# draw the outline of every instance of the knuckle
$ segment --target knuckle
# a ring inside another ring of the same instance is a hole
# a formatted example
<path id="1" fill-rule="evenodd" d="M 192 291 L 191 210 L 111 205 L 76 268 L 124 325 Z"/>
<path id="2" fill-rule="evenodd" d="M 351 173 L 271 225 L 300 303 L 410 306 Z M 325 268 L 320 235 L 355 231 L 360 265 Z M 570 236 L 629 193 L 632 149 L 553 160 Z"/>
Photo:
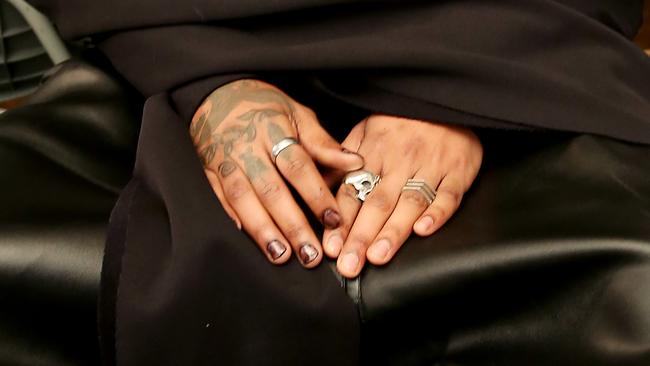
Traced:
<path id="1" fill-rule="evenodd" d="M 301 111 L 310 118 L 312 119 L 316 119 L 317 116 L 315 112 L 312 108 L 305 106 L 301 104 L 300 106 Z"/>
<path id="2" fill-rule="evenodd" d="M 342 188 L 340 192 L 341 192 L 342 197 L 356 201 L 358 201 L 357 197 L 357 193 L 356 189 L 352 186 L 348 184 L 344 184 Z"/>
<path id="3" fill-rule="evenodd" d="M 371 151 L 375 153 L 379 152 L 390 151 L 391 149 L 389 145 L 386 140 L 387 137 L 384 131 L 374 132 L 374 136 L 369 136 L 368 140 L 372 142 Z"/>
<path id="4" fill-rule="evenodd" d="M 460 169 L 464 169 L 466 167 L 470 164 L 470 162 L 466 154 L 461 154 L 453 159 L 453 162 L 452 167 Z"/>
<path id="5" fill-rule="evenodd" d="M 425 146 L 422 138 L 418 136 L 410 138 L 408 143 L 403 145 L 403 149 L 402 153 L 405 161 L 416 161 L 422 158 L 422 153 L 421 155 L 422 147 Z"/>
<path id="6" fill-rule="evenodd" d="M 248 149 L 250 146 L 250 144 L 234 143 L 231 148 L 230 153 L 229 155 L 233 156 L 238 157 L 244 154 L 248 151 Z"/>
<path id="7" fill-rule="evenodd" d="M 326 193 L 330 191 L 325 188 L 326 187 L 319 186 L 310 196 L 308 201 L 320 204 L 326 205 L 330 205 L 334 204 L 333 200 Z"/>
<path id="8" fill-rule="evenodd" d="M 391 201 L 388 196 L 384 191 L 375 191 L 366 199 L 365 204 L 370 205 L 383 212 L 389 211 L 392 207 Z"/>
<path id="9" fill-rule="evenodd" d="M 262 225 L 253 229 L 251 233 L 251 235 L 257 242 L 261 244 L 265 244 L 269 235 L 268 234 L 271 230 L 271 228 L 267 225 Z"/>
<path id="10" fill-rule="evenodd" d="M 367 248 L 370 243 L 372 239 L 368 236 L 360 233 L 350 234 L 350 240 L 354 247 Z"/>
<path id="11" fill-rule="evenodd" d="M 286 174 L 287 174 L 291 176 L 298 176 L 302 175 L 306 166 L 306 162 L 302 159 L 293 159 L 289 161 L 288 162 L 286 169 Z"/>
<path id="12" fill-rule="evenodd" d="M 287 238 L 292 241 L 296 241 L 300 239 L 303 235 L 304 231 L 305 231 L 302 225 L 295 223 L 290 223 L 283 231 Z"/>
<path id="13" fill-rule="evenodd" d="M 406 190 L 402 194 L 403 197 L 407 203 L 414 205 L 419 208 L 424 208 L 428 206 L 429 204 L 423 194 L 417 191 Z"/>
<path id="14" fill-rule="evenodd" d="M 447 209 L 444 208 L 440 206 L 432 206 L 431 209 L 431 214 L 436 220 L 447 217 L 448 212 Z"/>
<path id="15" fill-rule="evenodd" d="M 405 232 L 404 228 L 397 226 L 399 225 L 392 224 L 388 224 L 383 230 L 383 236 L 393 239 L 395 241 L 400 238 L 404 236 Z"/>
<path id="16" fill-rule="evenodd" d="M 239 200 L 245 196 L 250 192 L 250 188 L 245 180 L 241 178 L 236 178 L 238 179 L 233 180 L 231 184 L 227 186 L 224 192 L 225 196 L 229 201 L 234 202 Z"/>
<path id="17" fill-rule="evenodd" d="M 438 194 L 444 194 L 448 196 L 449 198 L 456 206 L 459 205 L 462 199 L 463 195 L 461 191 L 457 189 L 455 189 L 443 188 L 442 191 L 439 191 Z"/>
<path id="18" fill-rule="evenodd" d="M 261 186 L 259 191 L 261 199 L 266 202 L 271 201 L 278 199 L 282 192 L 281 188 L 279 184 L 275 182 L 266 182 Z"/>

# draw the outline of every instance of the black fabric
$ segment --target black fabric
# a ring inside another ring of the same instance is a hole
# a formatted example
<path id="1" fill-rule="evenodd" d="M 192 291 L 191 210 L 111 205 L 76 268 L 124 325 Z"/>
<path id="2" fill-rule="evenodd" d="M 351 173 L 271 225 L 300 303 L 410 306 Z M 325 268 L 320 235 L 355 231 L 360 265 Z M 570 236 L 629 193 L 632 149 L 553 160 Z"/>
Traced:
<path id="1" fill-rule="evenodd" d="M 647 365 L 650 361 L 650 281 L 650 148 L 586 135 L 520 132 L 480 131 L 486 153 L 482 172 L 460 211 L 439 234 L 429 239 L 412 238 L 388 267 L 366 269 L 358 280 L 341 282 L 359 305 L 359 315 L 343 296 L 326 263 L 314 272 L 293 266 L 277 268 L 268 265 L 251 242 L 233 228 L 210 193 L 182 123 L 166 105 L 165 95 L 150 100 L 145 118 L 136 179 L 124 190 L 114 211 L 103 273 L 102 310 L 104 361 L 113 365 L 115 292 L 123 257 L 128 268 L 142 268 L 121 278 L 127 297 L 118 306 L 120 364 L 289 364 L 336 364 L 351 364 L 378 365 Z M 117 137 L 116 146 L 133 146 L 133 121 L 128 102 L 118 85 L 92 68 L 69 63 L 49 80 L 64 97 L 39 98 L 41 109 L 31 105 L 0 117 L 2 166 L 16 166 L 2 175 L 11 190 L 0 190 L 5 207 L 0 238 L 0 350 L 0 365 L 97 365 L 97 350 L 94 313 L 107 205 L 103 193 L 73 197 L 87 187 L 119 185 L 130 175 L 128 160 L 100 183 L 88 178 L 66 183 L 71 172 L 100 170 L 109 156 L 129 155 L 121 149 L 85 150 L 83 157 L 93 162 L 83 166 L 59 153 L 78 145 L 72 125 L 106 123 L 117 126 L 86 137 L 99 146 Z M 51 195 L 68 197 L 56 204 L 31 204 L 40 220 L 33 220 L 12 195 L 30 199 L 30 189 L 52 189 Z M 324 121 L 356 121 L 360 112 L 322 104 L 318 110 Z M 35 170 L 48 171 L 54 157 L 70 168 L 33 180 Z M 58 146 L 29 166 L 31 151 Z M 170 237 L 180 258 L 160 262 L 170 250 Z M 309 90 L 292 89 L 312 105 Z M 101 118 L 88 110 L 111 111 Z M 45 131 L 36 127 L 47 122 L 53 126 Z M 105 109 L 90 101 L 113 105 Z M 70 88 L 78 81 L 86 88 Z M 66 211 L 65 221 L 55 214 Z"/>
<path id="2" fill-rule="evenodd" d="M 3 113 L 0 127 L 2 141 L 0 157 L 3 169 L 3 189 L 0 193 L 0 219 L 4 222 L 19 222 L 57 217 L 63 219 L 69 216 L 106 217 L 123 185 L 130 179 L 130 170 L 135 152 L 135 144 L 142 99 L 126 90 L 106 73 L 84 63 L 67 62 L 49 72 L 55 77 L 50 77 L 29 100 L 26 106 Z M 31 175 L 19 174 L 28 170 Z"/>
<path id="3" fill-rule="evenodd" d="M 128 215 L 120 215 L 124 210 L 128 211 L 138 183 L 132 181 L 122 192 L 113 210 L 109 224 L 109 229 L 106 236 L 101 275 L 101 286 L 98 301 L 98 320 L 102 365 L 116 365 L 116 341 L 115 337 L 116 329 L 116 312 L 117 294 L 125 242 L 128 219 Z"/>
<path id="4" fill-rule="evenodd" d="M 358 299 L 363 326 L 362 339 L 366 365 L 527 365 L 644 366 L 650 364 L 650 206 L 650 148 L 591 136 L 516 134 L 506 139 L 503 133 L 487 141 L 500 141 L 498 145 L 487 143 L 485 165 L 476 185 L 467 195 L 462 208 L 440 232 L 430 239 L 411 237 L 389 265 L 381 268 L 368 267 L 359 278 L 346 283 L 351 295 Z"/>
<path id="5" fill-rule="evenodd" d="M 356 1 L 332 0 L 130 1 L 32 0 L 34 4 L 51 16 L 67 39 L 89 35 L 121 74 L 147 98 L 135 174 L 124 200 L 113 213 L 113 239 L 123 244 L 105 258 L 115 295 L 115 327 L 115 354 L 118 365 L 225 364 L 250 365 L 351 364 L 365 363 L 422 364 L 519 364 L 525 355 L 563 352 L 575 333 L 561 331 L 564 324 L 546 323 L 552 332 L 532 332 L 519 343 L 505 336 L 520 329 L 535 329 L 547 318 L 534 316 L 559 309 L 524 294 L 517 298 L 531 317 L 519 323 L 517 310 L 505 307 L 503 313 L 491 311 L 500 302 L 487 303 L 488 309 L 463 323 L 464 313 L 472 308 L 453 305 L 478 302 L 476 297 L 447 298 L 446 288 L 463 288 L 463 261 L 439 267 L 445 280 L 439 292 L 420 291 L 410 284 L 429 284 L 431 268 L 373 281 L 373 274 L 401 267 L 402 255 L 388 268 L 369 271 L 363 282 L 343 283 L 350 290 L 371 295 L 361 303 L 363 329 L 355 308 L 326 265 L 307 272 L 294 263 L 278 268 L 269 265 L 247 236 L 234 228 L 210 190 L 186 130 L 191 115 L 206 94 L 226 82 L 248 76 L 279 80 L 306 94 L 296 96 L 340 106 L 341 117 L 322 120 L 329 130 L 345 131 L 356 121 L 344 111 L 356 108 L 353 115 L 377 112 L 484 128 L 519 130 L 553 129 L 596 134 L 644 144 L 650 143 L 650 60 L 628 40 L 639 26 L 642 1 L 461 0 L 453 1 Z M 597 348 L 579 347 L 577 356 L 556 360 L 557 364 L 609 364 L 645 361 L 647 341 L 633 331 L 635 351 L 617 358 L 590 352 Z M 464 236 L 479 222 L 470 220 L 442 243 L 442 235 L 428 239 L 428 247 L 461 245 L 471 265 L 473 252 Z M 558 281 L 546 259 L 524 244 L 518 253 L 543 269 L 528 278 L 535 287 L 546 278 Z M 591 312 L 583 292 L 543 293 L 543 302 L 561 295 L 565 309 L 576 308 Z M 603 289 L 585 279 L 585 271 L 566 272 L 574 289 Z M 406 314 L 380 322 L 367 315 L 404 305 Z M 413 293 L 397 297 L 380 289 L 393 278 Z M 520 230 L 534 237 L 544 220 L 531 214 Z M 500 232 L 500 212 L 488 202 L 482 209 L 496 218 L 485 230 Z M 585 193 L 580 170 L 568 180 L 574 185 L 566 194 Z M 485 287 L 487 294 L 508 303 L 509 291 L 495 287 Z M 581 211 L 557 204 L 578 223 L 575 233 L 583 227 Z M 420 300 L 445 299 L 432 317 L 420 317 L 432 303 Z M 476 267 L 476 278 L 499 276 L 491 266 Z M 643 332 L 648 314 L 640 310 L 631 315 Z M 496 191 L 508 206 L 522 204 L 506 191 Z M 629 220 L 639 235 L 646 236 L 644 221 Z M 545 205 L 546 201 L 528 201 L 527 213 Z M 592 267 L 599 265 L 598 244 L 593 246 Z M 517 324 L 515 330 L 494 331 L 502 324 Z M 625 347 L 604 342 L 598 350 Z M 643 249 L 634 252 L 640 263 L 646 260 Z M 537 346 L 538 337 L 559 336 Z M 419 324 L 420 337 L 405 325 Z M 525 163 L 512 168 L 530 175 Z M 422 258 L 437 266 L 439 258 Z M 647 217 L 647 206 L 635 206 Z M 607 274 L 595 271 L 596 282 Z M 486 282 L 474 281 L 469 290 Z M 539 358 L 540 365 L 554 357 Z M 510 265 L 507 252 L 502 265 Z M 521 272 L 516 262 L 512 274 Z M 511 150 L 505 159 L 521 151 Z M 640 204 L 648 203 L 641 193 Z M 589 171 L 596 178 L 601 171 Z"/>
<path id="6" fill-rule="evenodd" d="M 220 206 L 208 183 L 184 124 L 169 106 L 164 94 L 149 99 L 145 107 L 135 171 L 136 186 L 128 204 L 118 205 L 112 217 L 128 217 L 117 297 L 115 338 L 118 365 L 304 365 L 353 365 L 358 364 L 359 343 L 358 316 L 355 307 L 326 265 L 307 271 L 296 262 L 280 267 L 270 265 L 251 240 L 234 226 Z"/>
<path id="7" fill-rule="evenodd" d="M 35 4 L 52 16 L 66 37 L 101 33 L 94 39 L 120 72 L 146 96 L 183 88 L 194 97 L 191 101 L 175 106 L 187 122 L 202 98 L 217 86 L 240 74 L 302 75 L 316 80 L 321 92 L 335 95 L 345 101 L 373 111 L 422 119 L 475 126 L 519 128 L 527 126 L 594 133 L 637 142 L 650 143 L 650 59 L 628 39 L 639 28 L 643 1 L 513 0 L 396 1 L 289 0 L 268 2 L 250 1 L 111 1 L 33 0 Z M 211 84 L 187 85 L 206 78 L 213 78 Z"/>
<path id="8" fill-rule="evenodd" d="M 99 364 L 96 308 L 104 243 L 109 213 L 122 187 L 130 178 L 134 159 L 137 127 L 139 118 L 139 99 L 108 74 L 75 59 L 62 64 L 47 75 L 47 79 L 25 105 L 0 114 L 0 364 L 9 366 L 36 365 L 86 366 Z"/>
<path id="9" fill-rule="evenodd" d="M 76 37 L 96 33 L 145 27 L 189 23 L 206 23 L 231 19 L 240 19 L 273 13 L 309 10 L 327 10 L 331 8 L 342 11 L 346 7 L 358 6 L 354 9 L 365 10 L 373 4 L 387 5 L 399 3 L 402 8 L 427 2 L 445 5 L 451 1 L 426 1 L 410 0 L 406 1 L 388 0 L 383 1 L 369 0 L 289 0 L 261 3 L 255 0 L 223 1 L 217 4 L 209 0 L 196 0 L 189 2 L 182 2 L 174 0 L 143 0 L 136 2 L 125 0 L 117 0 L 110 3 L 95 1 L 72 0 L 62 1 L 40 0 L 29 1 L 55 19 L 64 35 L 68 37 Z M 568 7 L 616 30 L 628 38 L 633 38 L 641 23 L 639 10 L 644 1 L 590 0 L 554 0 L 558 3 Z M 115 14 L 123 15 L 118 18 Z"/>

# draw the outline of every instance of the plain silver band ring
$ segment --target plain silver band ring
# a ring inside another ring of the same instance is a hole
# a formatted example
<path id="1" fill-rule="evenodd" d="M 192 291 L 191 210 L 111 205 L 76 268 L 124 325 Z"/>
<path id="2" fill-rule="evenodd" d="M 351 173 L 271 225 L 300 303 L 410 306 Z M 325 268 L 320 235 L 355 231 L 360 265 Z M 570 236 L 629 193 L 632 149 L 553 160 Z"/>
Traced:
<path id="1" fill-rule="evenodd" d="M 407 182 L 401 191 L 405 191 L 409 190 L 416 191 L 420 193 L 424 196 L 428 203 L 428 205 L 431 205 L 435 199 L 436 195 L 437 194 L 435 190 L 431 189 L 429 185 L 423 180 L 413 179 L 408 179 Z"/>
<path id="2" fill-rule="evenodd" d="M 273 146 L 271 152 L 273 157 L 274 165 L 276 162 L 277 156 L 285 149 L 292 145 L 297 144 L 299 144 L 298 140 L 294 138 L 290 137 L 288 137 L 281 140 Z"/>

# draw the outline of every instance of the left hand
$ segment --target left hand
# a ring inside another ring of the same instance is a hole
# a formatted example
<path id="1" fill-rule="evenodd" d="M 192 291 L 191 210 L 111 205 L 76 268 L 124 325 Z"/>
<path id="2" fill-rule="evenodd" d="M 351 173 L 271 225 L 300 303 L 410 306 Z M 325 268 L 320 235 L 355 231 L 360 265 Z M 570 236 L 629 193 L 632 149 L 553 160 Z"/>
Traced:
<path id="1" fill-rule="evenodd" d="M 454 126 L 381 115 L 373 115 L 355 126 L 342 145 L 349 150 L 357 152 L 365 158 L 365 165 L 362 169 L 380 175 L 381 179 L 363 203 L 356 198 L 357 191 L 350 184 L 342 184 L 336 196 L 345 225 L 335 229 L 325 230 L 323 237 L 324 252 L 331 257 L 338 257 L 337 268 L 342 275 L 349 278 L 356 277 L 360 272 L 366 259 L 374 265 L 383 265 L 391 259 L 413 231 L 422 236 L 431 235 L 443 225 L 459 207 L 462 198 L 476 177 L 481 164 L 483 151 L 480 141 L 470 129 Z M 431 206 L 422 193 L 415 191 L 401 191 L 408 179 L 424 180 L 437 194 Z"/>

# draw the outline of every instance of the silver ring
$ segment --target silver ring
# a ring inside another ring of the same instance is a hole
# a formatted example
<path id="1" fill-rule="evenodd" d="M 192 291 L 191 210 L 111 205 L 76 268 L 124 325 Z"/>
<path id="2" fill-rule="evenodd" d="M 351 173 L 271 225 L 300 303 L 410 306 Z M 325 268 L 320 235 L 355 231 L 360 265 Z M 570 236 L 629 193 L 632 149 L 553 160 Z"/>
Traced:
<path id="1" fill-rule="evenodd" d="M 367 196 L 374 188 L 378 184 L 381 179 L 381 177 L 371 172 L 364 170 L 360 170 L 352 172 L 345 175 L 344 184 L 349 184 L 353 186 L 357 191 L 356 198 L 363 202 L 364 202 Z"/>
<path id="2" fill-rule="evenodd" d="M 271 152 L 273 157 L 274 165 L 275 163 L 278 155 L 284 150 L 290 146 L 299 143 L 297 139 L 289 137 L 288 137 L 281 140 L 273 146 Z"/>
<path id="3" fill-rule="evenodd" d="M 423 180 L 413 179 L 408 179 L 406 184 L 402 189 L 402 191 L 406 191 L 410 190 L 419 192 L 424 196 L 428 203 L 428 205 L 431 205 L 435 199 L 437 194 L 435 190 L 431 189 L 429 185 Z"/>

